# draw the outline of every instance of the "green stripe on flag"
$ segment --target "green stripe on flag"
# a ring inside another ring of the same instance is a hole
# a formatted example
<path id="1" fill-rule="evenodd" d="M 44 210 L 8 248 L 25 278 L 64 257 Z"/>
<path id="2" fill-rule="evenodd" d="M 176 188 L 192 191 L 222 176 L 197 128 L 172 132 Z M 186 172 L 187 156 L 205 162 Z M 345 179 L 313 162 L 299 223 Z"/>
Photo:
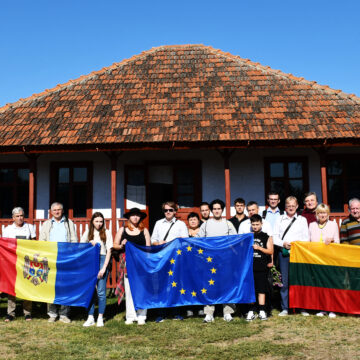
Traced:
<path id="1" fill-rule="evenodd" d="M 360 290 L 360 268 L 350 267 L 343 267 L 313 264 L 295 263 L 290 263 L 290 276 L 289 281 L 290 285 L 296 285 L 329 288 L 347 290 Z"/>

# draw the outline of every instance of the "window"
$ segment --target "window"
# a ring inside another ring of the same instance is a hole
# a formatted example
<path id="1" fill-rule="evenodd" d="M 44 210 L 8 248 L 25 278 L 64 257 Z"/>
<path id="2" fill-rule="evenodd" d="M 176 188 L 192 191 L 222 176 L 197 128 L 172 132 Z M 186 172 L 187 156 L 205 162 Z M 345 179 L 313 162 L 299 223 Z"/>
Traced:
<path id="1" fill-rule="evenodd" d="M 332 212 L 343 212 L 347 210 L 347 204 L 349 200 L 354 197 L 360 198 L 360 159 L 354 156 L 354 157 L 346 155 L 341 157 L 332 157 L 327 160 L 327 175 L 328 197 L 329 204 Z"/>
<path id="2" fill-rule="evenodd" d="M 294 196 L 298 199 L 300 207 L 301 206 L 304 195 L 308 191 L 308 166 L 306 158 L 265 158 L 265 191 L 266 195 L 270 191 L 275 191 L 280 194 L 281 206 L 284 207 L 284 200 L 289 196 Z"/>
<path id="3" fill-rule="evenodd" d="M 0 218 L 12 218 L 12 208 L 19 206 L 24 209 L 26 218 L 28 216 L 29 196 L 29 170 L 27 164 L 0 164 Z"/>
<path id="4" fill-rule="evenodd" d="M 93 191 L 92 186 L 92 165 L 89 163 L 53 163 L 51 167 L 51 203 L 57 201 L 63 204 L 65 213 L 71 218 L 87 217 L 91 217 L 92 211 L 92 195 Z"/>

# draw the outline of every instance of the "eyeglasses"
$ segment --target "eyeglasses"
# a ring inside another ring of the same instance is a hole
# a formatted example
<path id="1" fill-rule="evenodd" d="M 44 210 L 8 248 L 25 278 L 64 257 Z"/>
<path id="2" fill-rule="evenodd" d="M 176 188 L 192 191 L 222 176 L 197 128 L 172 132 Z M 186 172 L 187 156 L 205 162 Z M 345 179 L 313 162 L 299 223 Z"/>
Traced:
<path id="1" fill-rule="evenodd" d="M 174 212 L 174 209 L 164 209 L 163 211 L 164 213 L 169 212 L 171 213 Z"/>

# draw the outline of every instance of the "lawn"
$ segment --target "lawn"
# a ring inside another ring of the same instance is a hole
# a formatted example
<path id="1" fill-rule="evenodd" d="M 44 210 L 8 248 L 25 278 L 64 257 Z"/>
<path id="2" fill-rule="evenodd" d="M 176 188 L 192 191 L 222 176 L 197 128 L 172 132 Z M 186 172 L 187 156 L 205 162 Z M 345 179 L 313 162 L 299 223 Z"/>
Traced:
<path id="1" fill-rule="evenodd" d="M 360 317 L 339 316 L 335 319 L 291 315 L 286 318 L 279 318 L 274 310 L 274 316 L 265 321 L 258 320 L 249 323 L 237 316 L 231 323 L 225 323 L 219 315 L 213 324 L 203 324 L 201 318 L 187 319 L 183 321 L 166 320 L 160 324 L 150 321 L 144 326 L 124 325 L 124 304 L 118 307 L 114 298 L 108 300 L 105 328 L 82 328 L 86 315 L 83 309 L 73 309 L 73 322 L 69 324 L 56 323 L 52 324 L 48 323 L 44 304 L 34 304 L 34 320 L 28 323 L 22 318 L 20 303 L 17 310 L 18 319 L 8 324 L 3 321 L 6 314 L 6 298 L 0 298 L 0 334 L 1 338 L 0 349 L 1 359 L 44 359 L 48 360 L 69 359 L 228 359 L 351 359 L 360 358 L 360 344 L 359 339 Z"/>

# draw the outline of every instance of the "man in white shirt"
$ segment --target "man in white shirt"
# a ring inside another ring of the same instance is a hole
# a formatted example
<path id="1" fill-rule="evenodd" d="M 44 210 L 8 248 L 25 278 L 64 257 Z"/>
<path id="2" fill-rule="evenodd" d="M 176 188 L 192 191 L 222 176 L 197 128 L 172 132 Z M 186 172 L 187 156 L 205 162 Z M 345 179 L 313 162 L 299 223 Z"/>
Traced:
<path id="1" fill-rule="evenodd" d="M 256 201 L 250 201 L 247 205 L 247 210 L 249 219 L 246 220 L 241 223 L 239 229 L 238 234 L 243 234 L 253 232 L 252 228 L 251 227 L 250 217 L 253 215 L 258 214 L 259 210 L 259 207 Z M 266 233 L 269 237 L 273 235 L 272 227 L 271 225 L 268 221 L 264 220 L 263 219 L 262 226 L 262 232 Z"/>
<path id="2" fill-rule="evenodd" d="M 33 225 L 29 224 L 24 221 L 24 210 L 20 207 L 15 207 L 12 211 L 12 217 L 14 221 L 13 223 L 5 228 L 2 234 L 4 238 L 21 239 L 36 239 L 36 235 L 35 230 Z M 4 322 L 9 322 L 15 319 L 15 313 L 16 307 L 15 296 L 12 295 L 8 295 L 8 302 L 7 315 Z M 23 300 L 23 310 L 26 321 L 31 321 L 32 319 L 31 315 L 32 303 L 31 301 Z"/>
<path id="3" fill-rule="evenodd" d="M 158 220 L 155 224 L 151 238 L 152 245 L 160 245 L 173 240 L 176 238 L 184 238 L 189 237 L 188 232 L 186 225 L 183 221 L 176 219 L 177 206 L 173 201 L 169 201 L 162 204 L 162 209 L 164 213 L 165 218 Z"/>
<path id="4" fill-rule="evenodd" d="M 279 263 L 282 276 L 283 287 L 280 290 L 282 311 L 279 314 L 279 316 L 284 316 L 288 315 L 288 286 L 289 264 L 289 254 L 291 246 L 291 242 L 296 241 L 309 241 L 309 237 L 307 219 L 297 214 L 298 204 L 296 197 L 290 196 L 285 200 L 285 214 L 281 215 L 275 223 L 273 238 L 274 244 L 282 248 L 279 254 Z M 302 315 L 307 316 L 308 312 L 302 311 Z"/>
<path id="5" fill-rule="evenodd" d="M 197 235 L 197 237 L 210 237 L 230 235 L 236 235 L 236 230 L 233 224 L 229 221 L 221 217 L 226 204 L 221 200 L 217 199 L 212 201 L 210 205 L 210 209 L 213 215 L 213 218 L 211 218 L 201 225 L 200 230 Z M 223 304 L 223 310 L 224 320 L 228 322 L 233 320 L 232 315 L 235 311 L 235 304 Z M 204 320 L 205 323 L 209 323 L 214 321 L 215 305 L 206 305 L 204 308 L 205 317 Z"/>

